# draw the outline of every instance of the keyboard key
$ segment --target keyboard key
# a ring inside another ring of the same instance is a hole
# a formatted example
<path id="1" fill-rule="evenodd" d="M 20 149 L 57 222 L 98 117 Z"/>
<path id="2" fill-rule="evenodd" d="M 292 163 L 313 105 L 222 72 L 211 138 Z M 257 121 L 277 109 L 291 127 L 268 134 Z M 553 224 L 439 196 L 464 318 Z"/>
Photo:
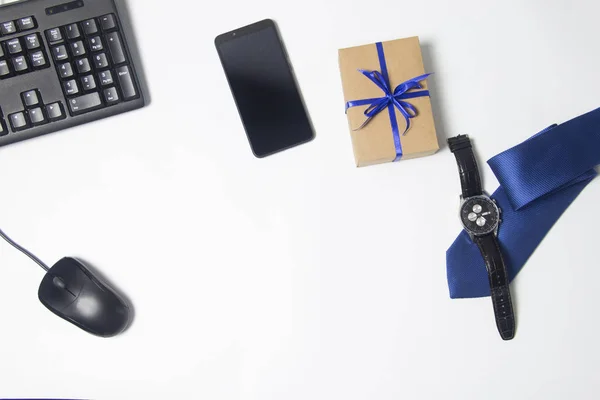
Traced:
<path id="1" fill-rule="evenodd" d="M 4 136 L 8 134 L 9 132 L 4 123 L 5 122 L 0 119 L 0 136 Z"/>
<path id="2" fill-rule="evenodd" d="M 40 40 L 39 36 L 37 33 L 33 34 L 32 34 L 25 37 L 25 41 L 26 47 L 29 50 L 34 50 L 40 47 Z"/>
<path id="3" fill-rule="evenodd" d="M 109 14 L 104 16 L 100 17 L 100 24 L 103 31 L 108 31 L 112 30 L 116 28 L 116 22 L 113 14 Z"/>
<path id="4" fill-rule="evenodd" d="M 48 65 L 45 56 L 45 55 L 42 51 L 38 51 L 30 54 L 30 59 L 31 63 L 34 68 L 42 68 Z"/>
<path id="5" fill-rule="evenodd" d="M 92 51 L 97 51 L 104 50 L 104 46 L 102 46 L 102 39 L 100 39 L 100 36 L 94 36 L 94 37 L 90 39 L 90 49 L 92 49 Z"/>
<path id="6" fill-rule="evenodd" d="M 27 108 L 35 106 L 39 104 L 40 102 L 37 90 L 29 90 L 31 91 L 24 92 L 21 94 L 24 106 Z"/>
<path id="7" fill-rule="evenodd" d="M 74 80 L 70 80 L 63 83 L 63 87 L 65 92 L 67 96 L 70 96 L 75 95 L 79 93 L 79 88 L 78 90 L 77 82 Z"/>
<path id="8" fill-rule="evenodd" d="M 94 52 L 103 50 L 103 47 L 101 39 L 99 36 L 95 36 L 97 37 L 90 38 L 89 41 L 89 46 L 92 52 L 93 51 Z"/>
<path id="9" fill-rule="evenodd" d="M 119 98 L 118 93 L 115 87 L 109 87 L 111 88 L 104 89 L 103 94 L 104 94 L 104 98 L 108 106 L 109 105 L 110 105 L 118 103 L 120 99 Z"/>
<path id="10" fill-rule="evenodd" d="M 78 72 L 78 73 L 83 74 L 88 72 L 92 69 L 91 68 L 89 61 L 87 58 L 81 58 L 83 59 L 79 59 L 76 61 L 76 65 Z"/>
<path id="11" fill-rule="evenodd" d="M 24 112 L 16 112 L 18 113 L 10 114 L 9 117 L 10 123 L 12 127 L 13 131 L 19 131 L 27 128 L 29 126 L 28 125 Z"/>
<path id="12" fill-rule="evenodd" d="M 82 41 L 78 41 L 74 43 L 71 43 L 71 52 L 74 57 L 80 56 L 85 54 L 86 52 L 85 48 Z"/>
<path id="13" fill-rule="evenodd" d="M 70 112 L 74 115 L 82 114 L 83 113 L 97 109 L 102 107 L 102 103 L 99 94 L 96 92 L 92 93 L 81 96 L 71 99 L 68 101 Z"/>
<path id="14" fill-rule="evenodd" d="M 112 61 L 114 65 L 117 65 L 126 62 L 126 58 L 118 32 L 114 32 L 107 35 L 106 39 L 110 52 Z"/>
<path id="15" fill-rule="evenodd" d="M 28 111 L 29 120 L 31 121 L 31 124 L 35 126 L 40 125 L 46 123 L 46 118 L 43 113 L 42 109 L 39 106 L 35 108 Z"/>
<path id="16" fill-rule="evenodd" d="M 60 102 L 56 102 L 54 103 L 48 104 L 46 107 L 46 113 L 50 121 L 56 121 L 65 118 L 65 115 L 63 111 L 62 106 Z"/>
<path id="17" fill-rule="evenodd" d="M 19 29 L 19 31 L 24 31 L 34 29 L 36 26 L 35 19 L 32 17 L 24 17 L 26 18 L 21 18 L 17 20 L 17 25 Z"/>
<path id="18" fill-rule="evenodd" d="M 5 60 L 1 60 L 0 63 L 0 78 L 8 77 L 10 74 L 10 70 L 8 62 Z"/>
<path id="19" fill-rule="evenodd" d="M 73 76 L 73 72 L 71 64 L 68 62 L 64 63 L 59 65 L 59 71 L 61 78 L 67 78 Z"/>
<path id="20" fill-rule="evenodd" d="M 25 57 L 23 56 L 19 56 L 12 59 L 12 61 L 13 67 L 16 73 L 24 72 L 28 70 L 28 65 Z"/>
<path id="21" fill-rule="evenodd" d="M 7 21 L 9 22 L 4 22 L 0 24 L 0 32 L 4 35 L 10 35 L 16 32 L 16 28 L 14 22 L 12 21 Z"/>
<path id="22" fill-rule="evenodd" d="M 81 37 L 81 34 L 78 25 L 75 23 L 66 26 L 65 29 L 66 35 L 68 39 L 72 40 Z"/>
<path id="23" fill-rule="evenodd" d="M 105 53 L 101 53 L 94 56 L 94 64 L 97 69 L 102 69 L 108 67 L 109 65 L 107 58 Z"/>
<path id="24" fill-rule="evenodd" d="M 5 54 L 4 53 L 3 46 L 1 42 L 0 45 L 0 58 L 4 57 Z"/>
<path id="25" fill-rule="evenodd" d="M 68 58 L 68 54 L 65 46 L 63 45 L 59 45 L 61 46 L 53 47 L 52 49 L 53 57 L 55 61 L 60 61 L 64 60 Z"/>
<path id="26" fill-rule="evenodd" d="M 44 33 L 46 33 L 47 40 L 52 44 L 64 41 L 61 33 L 60 28 L 54 28 L 49 30 L 48 30 Z"/>
<path id="27" fill-rule="evenodd" d="M 96 88 L 96 83 L 93 75 L 88 75 L 81 78 L 81 83 L 84 91 L 87 91 L 92 90 Z"/>
<path id="28" fill-rule="evenodd" d="M 96 23 L 94 19 L 90 19 L 83 22 L 82 24 L 85 35 L 91 35 L 98 32 L 98 29 Z"/>
<path id="29" fill-rule="evenodd" d="M 114 83 L 111 71 L 103 71 L 98 74 L 102 86 L 106 86 L 111 85 Z"/>
<path id="30" fill-rule="evenodd" d="M 124 99 L 127 100 L 134 98 L 138 96 L 136 90 L 130 71 L 128 66 L 123 66 L 116 69 L 116 72 Z"/>
<path id="31" fill-rule="evenodd" d="M 17 54 L 22 52 L 22 47 L 20 42 L 18 38 L 16 38 L 6 42 L 6 44 L 9 54 Z"/>

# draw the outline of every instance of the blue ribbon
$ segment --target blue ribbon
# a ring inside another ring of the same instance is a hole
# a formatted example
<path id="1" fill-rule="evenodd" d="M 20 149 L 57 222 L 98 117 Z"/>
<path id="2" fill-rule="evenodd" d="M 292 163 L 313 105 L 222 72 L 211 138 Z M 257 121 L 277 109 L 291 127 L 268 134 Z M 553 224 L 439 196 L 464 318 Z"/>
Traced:
<path id="1" fill-rule="evenodd" d="M 406 122 L 406 128 L 403 135 L 410 129 L 410 119 L 416 117 L 418 113 L 417 109 L 409 103 L 403 100 L 420 97 L 429 96 L 430 94 L 428 90 L 406 93 L 410 90 L 423 88 L 419 82 L 425 80 L 430 74 L 421 75 L 411 79 L 397 86 L 392 93 L 390 89 L 389 77 L 382 42 L 376 43 L 381 72 L 375 71 L 357 70 L 360 72 L 384 91 L 385 97 L 349 101 L 346 104 L 346 113 L 349 108 L 360 106 L 370 105 L 363 113 L 367 118 L 361 126 L 354 130 L 359 130 L 365 127 L 378 113 L 387 108 L 389 113 L 396 152 L 396 157 L 394 161 L 398 161 L 402 156 L 402 149 L 398 124 L 395 112 L 394 105 L 404 117 Z"/>

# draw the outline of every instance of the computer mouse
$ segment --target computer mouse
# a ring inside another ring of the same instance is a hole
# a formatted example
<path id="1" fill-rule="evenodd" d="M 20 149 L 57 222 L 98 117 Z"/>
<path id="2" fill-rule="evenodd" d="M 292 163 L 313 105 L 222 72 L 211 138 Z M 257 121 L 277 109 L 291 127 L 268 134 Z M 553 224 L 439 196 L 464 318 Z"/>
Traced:
<path id="1" fill-rule="evenodd" d="M 70 257 L 64 257 L 48 270 L 39 287 L 38 296 L 42 304 L 55 314 L 88 332 L 103 337 L 109 337 L 117 335 L 127 328 L 130 321 L 130 309 L 123 299 L 103 281 L 92 273 L 81 261 Z"/>

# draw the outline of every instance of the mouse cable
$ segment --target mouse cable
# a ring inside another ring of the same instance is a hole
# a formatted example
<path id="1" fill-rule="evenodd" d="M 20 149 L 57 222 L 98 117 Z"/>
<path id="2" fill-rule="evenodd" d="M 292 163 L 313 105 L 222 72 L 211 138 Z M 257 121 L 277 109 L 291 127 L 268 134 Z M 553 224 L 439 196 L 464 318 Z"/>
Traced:
<path id="1" fill-rule="evenodd" d="M 22 247 L 11 239 L 0 229 L 0 237 L 1 237 L 12 246 L 27 256 L 42 268 L 46 271 L 49 271 L 49 267 L 43 262 L 39 259 L 33 254 L 26 249 Z"/>

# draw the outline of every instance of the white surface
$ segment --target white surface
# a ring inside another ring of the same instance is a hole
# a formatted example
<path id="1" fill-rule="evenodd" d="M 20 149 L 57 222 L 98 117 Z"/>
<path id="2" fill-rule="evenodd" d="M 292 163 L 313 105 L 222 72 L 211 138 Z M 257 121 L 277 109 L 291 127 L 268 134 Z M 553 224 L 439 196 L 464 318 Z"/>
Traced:
<path id="1" fill-rule="evenodd" d="M 361 169 L 354 168 L 337 64 L 337 48 L 415 35 L 421 36 L 432 77 L 440 142 L 458 133 L 471 133 L 482 161 L 512 146 L 550 124 L 566 120 L 600 106 L 598 1 L 390 1 L 282 1 L 176 2 L 128 0 L 152 100 L 149 108 L 0 149 L 2 180 L 0 227 L 50 264 L 66 255 L 82 257 L 104 273 L 134 301 L 135 323 L 123 336 L 107 340 L 93 337 L 51 314 L 36 298 L 43 271 L 7 245 L 0 242 L 0 396 L 73 397 L 104 399 L 345 399 L 595 399 L 600 388 L 598 298 L 600 277 L 597 247 L 599 180 L 593 181 L 551 231 L 512 286 L 518 314 L 518 333 L 512 343 L 499 340 L 489 299 L 450 301 L 446 284 L 445 251 L 461 229 L 457 216 L 459 185 L 454 158 L 446 147 L 433 157 Z M 217 34 L 267 17 L 277 20 L 318 137 L 308 144 L 263 160 L 252 157 L 212 42 Z M 487 165 L 482 165 L 487 191 L 498 185 Z"/>

